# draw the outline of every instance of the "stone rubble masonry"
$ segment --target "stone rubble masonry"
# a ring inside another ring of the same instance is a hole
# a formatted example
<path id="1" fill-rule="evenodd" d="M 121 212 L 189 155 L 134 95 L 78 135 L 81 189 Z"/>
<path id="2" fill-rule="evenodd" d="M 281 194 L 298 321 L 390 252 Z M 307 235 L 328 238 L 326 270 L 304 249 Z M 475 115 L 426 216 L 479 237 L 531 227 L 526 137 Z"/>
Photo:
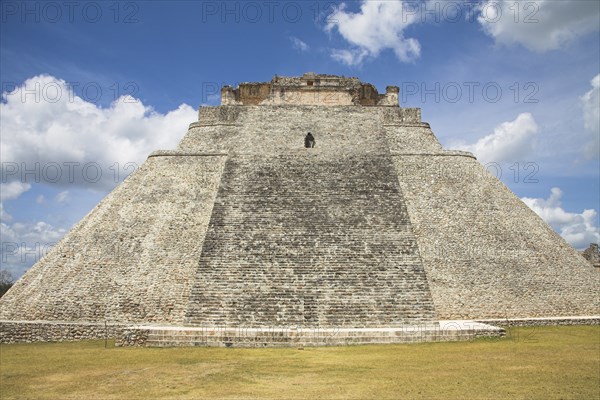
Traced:
<path id="1" fill-rule="evenodd" d="M 135 325 L 253 327 L 295 326 L 332 329 L 389 328 L 442 320 L 492 320 L 600 316 L 600 274 L 468 152 L 443 150 L 428 124 L 421 121 L 421 110 L 387 105 L 290 105 L 229 105 L 199 108 L 199 120 L 193 123 L 175 151 L 154 151 L 142 166 L 100 202 L 65 238 L 31 269 L 0 299 L 0 341 L 65 340 L 99 336 L 105 322 L 114 327 Z M 304 149 L 304 137 L 310 130 L 317 141 L 314 149 Z M 135 339 L 142 343 L 148 339 L 143 332 Z M 41 336 L 43 326 L 50 332 Z"/>
<path id="2" fill-rule="evenodd" d="M 388 86 L 385 94 L 379 94 L 377 90 L 372 84 L 360 82 L 359 78 L 351 78 L 321 74 L 307 73 L 300 77 L 284 77 L 276 76 L 269 82 L 243 82 L 236 89 L 228 85 L 221 88 L 221 105 L 314 105 L 325 106 L 348 105 L 377 106 L 387 106 L 398 107 L 398 100 L 399 88 L 395 86 Z"/>
<path id="3" fill-rule="evenodd" d="M 591 243 L 587 249 L 582 252 L 583 257 L 593 266 L 596 268 L 600 268 L 600 252 L 598 244 L 594 243 Z"/>
<path id="4" fill-rule="evenodd" d="M 473 158 L 440 156 L 394 156 L 400 184 L 405 197 L 436 308 L 439 318 L 460 319 L 527 317 L 544 317 L 574 315 L 598 315 L 600 286 L 600 277 L 579 253 L 567 243 L 513 193 Z"/>
<path id="5" fill-rule="evenodd" d="M 525 318 L 491 319 L 483 319 L 476 321 L 487 324 L 504 327 L 519 327 L 526 326 L 530 327 L 541 326 L 562 326 L 585 325 L 600 325 L 600 316 L 569 316 L 564 317 Z"/>
<path id="6" fill-rule="evenodd" d="M 120 338 L 124 336 L 124 332 L 132 328 L 130 324 L 118 324 L 99 322 L 93 322 L 79 321 L 73 322 L 41 321 L 2 321 L 0 325 L 0 343 L 39 342 L 49 342 Z M 146 339 L 140 341 L 139 336 L 127 335 L 133 346 L 136 342 L 136 338 L 138 344 L 144 344 Z"/>
<path id="7" fill-rule="evenodd" d="M 221 106 L 217 107 L 202 107 L 199 112 L 199 121 L 190 125 L 188 133 L 179 144 L 178 150 L 183 151 L 212 152 L 234 154 L 278 155 L 303 149 L 304 137 L 309 131 L 316 139 L 316 150 L 333 155 L 356 152 L 363 153 L 398 151 L 402 149 L 406 151 L 425 151 L 440 152 L 441 147 L 427 124 L 420 122 L 420 110 L 382 107 L 339 106 L 333 107 L 309 106 Z M 384 129 L 390 132 L 394 146 L 390 150 L 385 140 Z M 423 141 L 417 147 L 410 145 L 413 140 Z"/>
<path id="8" fill-rule="evenodd" d="M 181 156 L 177 157 L 151 157 L 133 174 L 105 198 L 53 249 L 29 270 L 0 301 L 0 320 L 99 321 L 136 323 L 141 322 L 182 323 L 201 250 L 201 239 L 205 234 L 226 156 L 211 156 L 203 157 Z"/>

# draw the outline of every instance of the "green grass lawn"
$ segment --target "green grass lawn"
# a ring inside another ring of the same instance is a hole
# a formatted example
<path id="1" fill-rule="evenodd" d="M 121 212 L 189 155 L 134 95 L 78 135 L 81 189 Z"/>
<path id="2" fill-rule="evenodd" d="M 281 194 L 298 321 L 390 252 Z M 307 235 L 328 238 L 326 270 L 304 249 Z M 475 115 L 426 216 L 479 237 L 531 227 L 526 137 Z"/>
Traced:
<path id="1" fill-rule="evenodd" d="M 414 398 L 435 399 L 497 399 L 502 398 L 533 399 L 600 399 L 600 326 L 572 326 L 567 327 L 517 328 L 504 339 L 479 339 L 472 342 L 436 343 L 293 349 L 177 348 L 115 348 L 111 342 L 105 350 L 103 341 L 39 344 L 0 345 L 0 398 L 98 399 L 173 398 L 266 398 L 289 399 L 297 398 L 392 399 Z"/>

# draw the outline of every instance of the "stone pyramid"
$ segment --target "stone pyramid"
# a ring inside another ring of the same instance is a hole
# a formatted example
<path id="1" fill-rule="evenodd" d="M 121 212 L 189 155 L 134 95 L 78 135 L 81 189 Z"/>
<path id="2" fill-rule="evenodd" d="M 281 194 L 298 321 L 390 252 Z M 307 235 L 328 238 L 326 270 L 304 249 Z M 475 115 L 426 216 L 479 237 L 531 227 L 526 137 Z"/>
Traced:
<path id="1" fill-rule="evenodd" d="M 242 84 L 222 89 L 222 106 L 199 108 L 199 120 L 192 124 L 176 150 L 153 152 L 139 169 L 101 201 L 46 257 L 36 263 L 0 301 L 2 341 L 97 337 L 106 329 L 141 324 L 176 326 L 352 328 L 395 328 L 444 320 L 472 320 L 590 316 L 600 315 L 600 281 L 598 272 L 468 152 L 444 150 L 427 123 L 421 121 L 421 110 L 398 107 L 398 88 L 390 85 L 384 94 L 357 79 L 309 73 L 296 78 L 274 77 L 271 82 Z M 303 146 L 307 131 L 317 140 L 314 149 Z"/>

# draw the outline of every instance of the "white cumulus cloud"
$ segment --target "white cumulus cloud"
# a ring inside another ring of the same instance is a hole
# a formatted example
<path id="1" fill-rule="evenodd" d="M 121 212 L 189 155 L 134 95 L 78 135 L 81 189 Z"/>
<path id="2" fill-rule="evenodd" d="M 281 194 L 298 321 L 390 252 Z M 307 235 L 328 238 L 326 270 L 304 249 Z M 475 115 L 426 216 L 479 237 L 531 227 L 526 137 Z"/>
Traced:
<path id="1" fill-rule="evenodd" d="M 350 66 L 361 64 L 367 56 L 376 57 L 385 49 L 391 49 L 399 60 L 403 62 L 412 62 L 420 56 L 421 45 L 415 38 L 406 38 L 403 31 L 413 23 L 418 22 L 418 17 L 416 13 L 407 12 L 404 2 L 398 1 L 362 0 L 359 13 L 348 12 L 345 2 L 339 5 L 327 19 L 325 30 L 329 32 L 336 30 L 352 46 L 348 49 L 333 49 L 330 54 L 334 59 Z"/>
<path id="2" fill-rule="evenodd" d="M 12 220 L 12 216 L 5 211 L 3 203 L 0 202 L 0 222 L 4 222 L 4 221 L 8 222 Z"/>
<path id="3" fill-rule="evenodd" d="M 70 199 L 69 192 L 70 191 L 66 190 L 58 193 L 55 197 L 56 202 L 61 203 L 68 203 Z"/>
<path id="4" fill-rule="evenodd" d="M 365 58 L 369 55 L 368 51 L 361 49 L 332 49 L 330 54 L 333 59 L 341 63 L 349 66 L 358 65 L 362 63 Z"/>
<path id="5" fill-rule="evenodd" d="M 581 99 L 583 104 L 584 114 L 585 128 L 588 133 L 591 134 L 591 139 L 586 145 L 584 151 L 586 158 L 590 159 L 594 158 L 596 159 L 600 157 L 600 73 L 592 79 L 591 83 L 592 89 L 583 95 Z"/>
<path id="6" fill-rule="evenodd" d="M 2 243 L 0 247 L 1 267 L 9 270 L 17 277 L 38 260 L 67 233 L 67 228 L 53 225 L 44 221 L 17 221 L 4 210 L 4 203 L 14 201 L 36 184 L 67 184 L 71 187 L 97 185 L 100 192 L 107 192 L 143 161 L 153 150 L 174 148 L 186 132 L 189 124 L 197 119 L 196 111 L 188 105 L 182 104 L 176 109 L 163 114 L 129 96 L 123 96 L 107 107 L 103 108 L 76 96 L 65 81 L 49 75 L 38 75 L 27 80 L 12 92 L 3 93 L 0 105 L 0 157 L 2 161 L 2 183 L 0 187 L 0 234 Z M 62 190 L 55 197 L 52 206 L 60 207 L 70 201 L 71 190 Z M 40 194 L 36 200 L 36 204 L 47 204 L 44 195 Z M 93 166 L 84 174 L 83 166 L 89 165 Z M 101 179 L 95 180 L 97 171 L 101 171 Z M 119 179 L 115 179 L 115 167 L 119 172 Z M 54 213 L 50 207 L 48 214 Z"/>
<path id="7" fill-rule="evenodd" d="M 305 52 L 309 50 L 310 46 L 306 43 L 297 37 L 292 36 L 289 38 L 292 43 L 292 47 L 296 50 L 297 50 L 301 52 Z"/>
<path id="8" fill-rule="evenodd" d="M 27 191 L 31 188 L 31 184 L 18 181 L 13 181 L 6 183 L 0 183 L 0 201 L 11 200 L 18 198 L 21 194 Z"/>
<path id="9" fill-rule="evenodd" d="M 474 144 L 455 143 L 453 147 L 472 152 L 482 163 L 495 162 L 512 162 L 520 160 L 524 160 L 531 154 L 533 146 L 533 140 L 539 130 L 539 128 L 533 116 L 529 113 L 520 113 L 514 121 L 505 122 L 496 127 L 492 133 L 480 139 Z"/>
<path id="10" fill-rule="evenodd" d="M 1 267 L 10 271 L 16 278 L 20 277 L 23 273 L 46 254 L 52 247 L 58 243 L 66 233 L 66 229 L 56 227 L 43 221 L 31 223 L 22 223 L 18 222 L 11 224 L 4 222 L 0 222 L 0 235 L 2 238 L 2 245 L 0 249 L 0 255 L 2 259 Z"/>
<path id="11" fill-rule="evenodd" d="M 497 42 L 506 45 L 520 44 L 532 51 L 543 52 L 560 48 L 579 37 L 599 30 L 600 2 L 596 1 L 528 0 L 487 0 L 482 2 L 478 8 L 478 20 L 485 32 Z"/>
<path id="12" fill-rule="evenodd" d="M 9 163 L 15 163 L 17 171 L 8 178 L 19 179 L 20 173 L 26 169 L 39 171 L 28 176 L 31 180 L 54 182 L 59 173 L 63 183 L 71 175 L 74 181 L 70 183 L 88 186 L 92 183 L 112 188 L 116 183 L 110 167 L 118 163 L 122 169 L 126 163 L 141 164 L 153 150 L 174 148 L 186 131 L 189 124 L 197 119 L 195 109 L 183 103 L 177 109 L 164 114 L 158 113 L 138 100 L 129 96 L 122 96 L 106 108 L 102 108 L 75 95 L 65 81 L 49 75 L 40 75 L 29 79 L 12 92 L 2 94 L 3 102 L 0 106 L 1 120 L 0 155 L 5 166 Z M 89 163 L 95 163 L 94 168 L 81 169 Z M 95 182 L 98 170 L 102 173 L 101 179 Z M 69 167 L 63 163 L 74 163 Z"/>
<path id="13" fill-rule="evenodd" d="M 578 249 L 586 249 L 590 243 L 598 243 L 600 240 L 600 229 L 596 222 L 597 212 L 593 209 L 586 209 L 580 213 L 574 213 L 565 211 L 562 207 L 561 200 L 563 193 L 560 188 L 551 188 L 551 193 L 549 199 L 533 198 L 529 198 L 525 197 L 520 199 L 526 204 L 554 229 L 561 234 L 564 239 L 574 247 Z"/>
<path id="14" fill-rule="evenodd" d="M 18 181 L 13 181 L 5 183 L 0 183 L 0 221 L 12 221 L 12 216 L 5 211 L 3 202 L 10 200 L 14 200 L 27 191 L 31 188 L 31 184 L 26 183 Z"/>

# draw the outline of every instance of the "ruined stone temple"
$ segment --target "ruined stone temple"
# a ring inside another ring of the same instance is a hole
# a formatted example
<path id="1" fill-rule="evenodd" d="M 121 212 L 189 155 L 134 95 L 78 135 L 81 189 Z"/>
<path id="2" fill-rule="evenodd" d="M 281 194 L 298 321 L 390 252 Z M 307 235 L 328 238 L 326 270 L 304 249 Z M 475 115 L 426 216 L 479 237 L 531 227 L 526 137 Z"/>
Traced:
<path id="1" fill-rule="evenodd" d="M 372 85 L 353 78 L 308 73 L 300 77 L 275 77 L 269 82 L 223 87 L 220 106 L 203 107 L 176 150 L 151 153 L 144 164 L 106 197 L 44 258 L 32 267 L 0 301 L 1 341 L 49 340 L 128 335 L 124 340 L 177 343 L 187 340 L 194 345 L 257 341 L 310 342 L 301 332 L 320 330 L 330 336 L 314 343 L 390 342 L 406 327 L 439 327 L 440 321 L 478 321 L 482 326 L 498 320 L 540 321 L 599 321 L 600 273 L 467 152 L 444 150 L 427 123 L 421 120 L 421 109 L 399 107 L 397 86 L 388 86 L 383 95 Z M 304 147 L 308 131 L 314 136 L 314 148 Z"/>

